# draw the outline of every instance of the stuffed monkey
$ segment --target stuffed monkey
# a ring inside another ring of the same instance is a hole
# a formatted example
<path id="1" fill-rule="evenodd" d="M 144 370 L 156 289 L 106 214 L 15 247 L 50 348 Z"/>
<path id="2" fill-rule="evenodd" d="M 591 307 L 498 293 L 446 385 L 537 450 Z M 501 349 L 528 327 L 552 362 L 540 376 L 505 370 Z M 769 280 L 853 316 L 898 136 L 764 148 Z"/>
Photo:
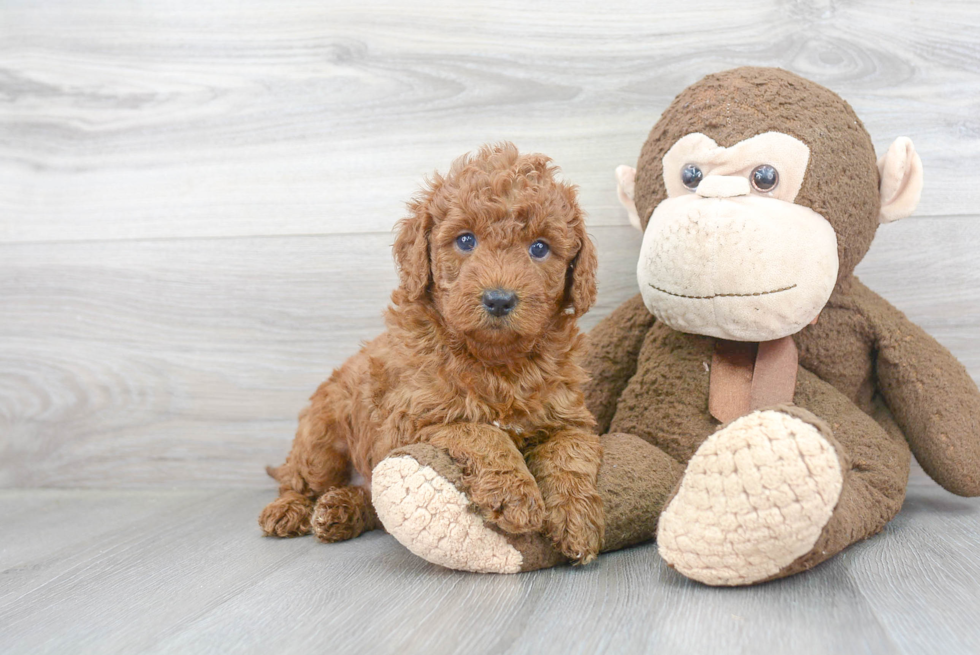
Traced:
<path id="1" fill-rule="evenodd" d="M 980 496 L 980 392 L 964 368 L 947 350 L 852 275 L 879 226 L 911 214 L 922 186 L 922 165 L 909 139 L 899 138 L 877 162 L 870 137 L 849 105 L 828 89 L 779 69 L 741 68 L 707 77 L 683 91 L 663 114 L 646 140 L 636 169 L 617 168 L 620 199 L 644 236 L 637 272 L 640 294 L 619 307 L 590 333 L 588 405 L 597 419 L 605 454 L 598 480 L 607 518 L 605 552 L 657 536 L 660 555 L 681 574 L 710 585 L 749 585 L 806 570 L 881 529 L 902 507 L 912 454 L 939 485 L 962 496 Z M 428 446 L 392 454 L 416 462 L 419 480 L 394 479 L 382 461 L 375 473 L 375 504 L 386 528 L 409 548 L 433 562 L 459 569 L 510 572 L 551 566 L 563 560 L 540 534 L 509 535 L 472 511 L 455 462 Z"/>

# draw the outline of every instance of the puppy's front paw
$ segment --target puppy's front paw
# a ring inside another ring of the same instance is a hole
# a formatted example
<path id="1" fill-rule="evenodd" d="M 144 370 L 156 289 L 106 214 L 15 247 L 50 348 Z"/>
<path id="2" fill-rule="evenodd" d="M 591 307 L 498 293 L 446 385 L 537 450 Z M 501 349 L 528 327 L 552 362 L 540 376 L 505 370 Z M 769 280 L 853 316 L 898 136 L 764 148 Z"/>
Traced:
<path id="1" fill-rule="evenodd" d="M 539 531 L 543 524 L 545 512 L 544 503 L 536 483 L 530 475 L 521 475 L 515 472 L 507 473 L 496 472 L 482 475 L 469 489 L 471 500 L 486 513 L 487 518 L 505 531 L 515 534 Z"/>
<path id="2" fill-rule="evenodd" d="M 324 493 L 318 500 L 313 510 L 312 523 L 312 531 L 318 540 L 324 543 L 333 543 L 358 537 L 365 529 L 369 521 L 370 501 L 363 489 L 356 487 L 335 487 Z"/>
<path id="3" fill-rule="evenodd" d="M 601 548 L 604 535 L 604 513 L 600 497 L 593 493 L 588 495 L 568 497 L 549 504 L 545 522 L 545 531 L 559 550 L 575 564 L 586 564 L 595 559 Z"/>
<path id="4" fill-rule="evenodd" d="M 311 517 L 313 505 L 312 501 L 303 495 L 293 492 L 286 492 L 264 508 L 259 517 L 259 524 L 266 536 L 287 537 L 294 537 L 309 534 L 311 530 Z"/>

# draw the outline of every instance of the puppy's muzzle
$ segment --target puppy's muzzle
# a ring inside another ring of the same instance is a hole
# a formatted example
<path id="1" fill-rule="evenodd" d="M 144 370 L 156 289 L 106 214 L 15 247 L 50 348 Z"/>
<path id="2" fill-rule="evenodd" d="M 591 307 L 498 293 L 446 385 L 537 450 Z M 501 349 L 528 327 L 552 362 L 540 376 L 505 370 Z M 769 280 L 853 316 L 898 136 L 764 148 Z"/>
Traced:
<path id="1" fill-rule="evenodd" d="M 484 291 L 482 298 L 482 303 L 485 310 L 494 317 L 501 317 L 510 313 L 518 303 L 518 296 L 514 291 L 498 288 Z"/>

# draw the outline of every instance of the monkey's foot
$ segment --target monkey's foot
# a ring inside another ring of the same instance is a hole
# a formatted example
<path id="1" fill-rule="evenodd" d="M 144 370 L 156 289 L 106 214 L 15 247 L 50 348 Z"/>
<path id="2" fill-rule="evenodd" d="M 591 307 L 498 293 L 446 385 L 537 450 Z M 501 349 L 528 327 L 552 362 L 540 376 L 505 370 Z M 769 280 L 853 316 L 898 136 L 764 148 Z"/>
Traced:
<path id="1" fill-rule="evenodd" d="M 829 440 L 829 428 L 806 411 L 793 407 L 782 410 L 757 411 L 736 420 L 708 438 L 692 457 L 676 492 L 660 518 L 658 533 L 659 552 L 669 565 L 686 576 L 709 585 L 746 585 L 773 578 L 795 561 L 811 551 L 834 512 L 843 486 L 842 468 L 836 450 Z"/>
<path id="2" fill-rule="evenodd" d="M 398 450 L 378 464 L 372 473 L 372 499 L 378 516 L 387 531 L 412 552 L 428 561 L 451 569 L 491 573 L 515 573 L 521 571 L 525 560 L 522 554 L 502 533 L 491 528 L 477 512 L 472 510 L 470 500 L 456 485 L 462 476 L 455 464 L 443 451 L 426 444 L 419 444 Z"/>

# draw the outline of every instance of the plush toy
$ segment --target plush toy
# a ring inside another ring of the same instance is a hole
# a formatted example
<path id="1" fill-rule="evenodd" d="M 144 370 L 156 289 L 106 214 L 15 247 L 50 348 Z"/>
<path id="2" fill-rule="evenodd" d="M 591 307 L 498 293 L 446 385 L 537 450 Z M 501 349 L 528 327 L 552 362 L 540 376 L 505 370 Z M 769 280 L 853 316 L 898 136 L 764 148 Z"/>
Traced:
<path id="1" fill-rule="evenodd" d="M 947 350 L 852 275 L 880 225 L 909 215 L 917 204 L 922 184 L 922 167 L 909 139 L 899 138 L 877 162 L 869 135 L 849 105 L 828 89 L 779 69 L 742 68 L 709 76 L 683 91 L 663 114 L 646 141 L 636 169 L 618 168 L 620 196 L 636 226 L 645 231 L 637 270 L 640 294 L 619 307 L 590 333 L 588 405 L 596 417 L 605 453 L 599 476 L 600 493 L 606 506 L 605 552 L 655 536 L 663 559 L 684 575 L 711 585 L 747 585 L 785 576 L 813 567 L 855 542 L 877 533 L 901 509 L 912 452 L 927 473 L 948 491 L 965 496 L 980 496 L 980 393 L 965 369 Z M 421 483 L 375 474 L 375 502 L 386 527 L 413 551 L 437 563 L 469 570 L 471 561 L 508 561 L 510 566 L 483 566 L 482 570 L 528 570 L 562 562 L 540 535 L 509 535 L 488 523 L 472 520 L 461 533 L 454 520 L 470 513 L 456 464 L 429 446 L 392 454 L 416 463 Z"/>

